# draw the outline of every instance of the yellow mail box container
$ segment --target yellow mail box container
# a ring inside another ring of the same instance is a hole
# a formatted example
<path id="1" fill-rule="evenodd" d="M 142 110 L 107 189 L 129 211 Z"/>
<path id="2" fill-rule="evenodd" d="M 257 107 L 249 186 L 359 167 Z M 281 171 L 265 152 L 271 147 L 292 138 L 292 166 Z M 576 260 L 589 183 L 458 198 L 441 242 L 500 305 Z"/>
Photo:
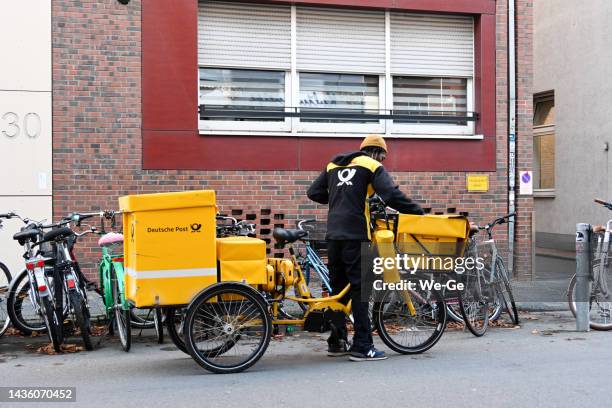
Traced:
<path id="1" fill-rule="evenodd" d="M 256 238 L 240 236 L 232 237 L 218 238 L 216 247 L 221 281 L 225 282 L 230 281 L 242 282 L 251 285 L 260 285 L 267 284 L 267 272 L 266 245 L 265 241 Z"/>
<path id="2" fill-rule="evenodd" d="M 398 244 L 398 250 L 403 253 L 422 254 L 454 255 L 458 256 L 462 255 L 469 232 L 469 223 L 465 217 L 450 214 L 444 215 L 429 215 L 421 216 L 417 215 L 401 214 L 398 222 L 396 239 Z"/>
<path id="3" fill-rule="evenodd" d="M 137 307 L 147 307 L 161 305 L 175 305 L 188 304 L 198 292 L 217 281 L 216 252 L 216 216 L 215 192 L 210 190 L 124 196 L 119 199 L 120 208 L 123 212 L 124 244 L 124 257 L 126 276 L 126 297 Z"/>

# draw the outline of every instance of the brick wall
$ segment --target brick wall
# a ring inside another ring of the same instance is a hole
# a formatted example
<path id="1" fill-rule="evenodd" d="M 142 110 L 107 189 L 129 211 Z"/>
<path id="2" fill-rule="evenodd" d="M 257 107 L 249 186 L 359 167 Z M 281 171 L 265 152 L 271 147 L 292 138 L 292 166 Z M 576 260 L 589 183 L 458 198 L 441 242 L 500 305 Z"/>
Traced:
<path id="1" fill-rule="evenodd" d="M 283 213 L 285 226 L 290 226 L 296 218 L 314 215 L 324 219 L 325 207 L 315 205 L 306 198 L 305 190 L 317 172 L 275 171 L 158 171 L 142 170 L 141 113 L 141 0 L 132 0 L 127 7 L 114 0 L 53 0 L 53 110 L 54 216 L 59 217 L 76 210 L 83 211 L 117 207 L 117 197 L 126 194 L 209 188 L 217 190 L 218 203 L 224 213 L 236 208 L 258 212 L 262 207 L 276 213 Z M 466 193 L 465 172 L 398 173 L 394 175 L 404 191 L 434 212 L 453 208 L 470 213 L 470 219 L 483 223 L 507 212 L 507 136 L 506 0 L 498 0 L 497 67 L 497 172 L 490 173 L 490 191 L 486 193 Z M 531 2 L 519 0 L 520 29 L 519 46 L 519 103 L 518 164 L 520 169 L 531 169 L 531 52 Z M 520 198 L 517 203 L 519 209 L 517 259 L 517 271 L 521 277 L 531 277 L 531 217 L 533 205 L 531 198 Z M 93 264 L 97 251 L 91 238 L 81 246 L 80 259 L 85 262 L 89 275 L 94 277 Z M 506 242 L 506 232 L 500 227 L 498 239 Z"/>

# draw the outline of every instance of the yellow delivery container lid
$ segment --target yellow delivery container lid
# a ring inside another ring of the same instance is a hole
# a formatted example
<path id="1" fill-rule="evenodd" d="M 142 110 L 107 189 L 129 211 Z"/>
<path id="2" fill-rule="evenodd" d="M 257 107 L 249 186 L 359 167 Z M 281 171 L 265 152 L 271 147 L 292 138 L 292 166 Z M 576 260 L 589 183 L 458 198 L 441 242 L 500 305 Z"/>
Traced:
<path id="1" fill-rule="evenodd" d="M 161 193 L 134 195 L 124 196 L 119 198 L 119 206 L 122 211 L 127 212 L 150 211 L 169 209 L 189 208 L 207 206 L 216 206 L 215 190 L 193 190 L 191 191 Z"/>
<path id="2" fill-rule="evenodd" d="M 469 231 L 469 227 L 467 219 L 462 216 L 450 214 L 442 215 L 427 215 L 423 216 L 419 215 L 403 214 L 399 214 L 398 234 L 404 233 L 407 234 L 431 236 L 444 237 L 451 237 L 464 239 L 468 237 Z"/>

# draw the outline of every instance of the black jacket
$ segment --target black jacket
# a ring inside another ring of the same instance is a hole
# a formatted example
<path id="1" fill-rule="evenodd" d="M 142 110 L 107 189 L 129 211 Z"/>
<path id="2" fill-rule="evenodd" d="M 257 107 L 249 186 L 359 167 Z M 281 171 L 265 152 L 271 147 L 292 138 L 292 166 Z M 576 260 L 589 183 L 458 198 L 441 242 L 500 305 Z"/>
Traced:
<path id="1" fill-rule="evenodd" d="M 424 214 L 422 208 L 401 192 L 381 163 L 360 152 L 352 152 L 335 157 L 313 183 L 306 193 L 310 199 L 321 204 L 329 204 L 329 209 L 326 238 L 333 240 L 370 240 L 369 213 L 369 207 L 367 199 L 375 193 L 379 195 L 386 204 L 401 213 L 418 214 Z"/>

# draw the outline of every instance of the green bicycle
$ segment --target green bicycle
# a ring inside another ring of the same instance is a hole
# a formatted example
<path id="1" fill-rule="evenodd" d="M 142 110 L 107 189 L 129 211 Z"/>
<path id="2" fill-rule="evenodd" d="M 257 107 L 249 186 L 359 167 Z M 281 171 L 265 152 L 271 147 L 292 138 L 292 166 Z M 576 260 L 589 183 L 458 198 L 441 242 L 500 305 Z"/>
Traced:
<path id="1" fill-rule="evenodd" d="M 101 230 L 98 231 L 95 227 L 90 227 L 90 231 L 101 236 L 98 243 L 102 251 L 99 267 L 100 294 L 103 300 L 107 317 L 109 321 L 109 330 L 110 334 L 117 332 L 124 351 L 129 351 L 131 346 L 131 306 L 125 296 L 125 286 L 122 249 L 119 254 L 116 248 L 121 248 L 123 241 L 123 234 L 105 231 L 105 220 L 110 220 L 113 229 L 115 225 L 115 216 L 121 212 L 109 211 L 92 213 L 72 213 L 70 217 L 79 227 L 83 220 L 98 216 L 101 222 Z"/>

